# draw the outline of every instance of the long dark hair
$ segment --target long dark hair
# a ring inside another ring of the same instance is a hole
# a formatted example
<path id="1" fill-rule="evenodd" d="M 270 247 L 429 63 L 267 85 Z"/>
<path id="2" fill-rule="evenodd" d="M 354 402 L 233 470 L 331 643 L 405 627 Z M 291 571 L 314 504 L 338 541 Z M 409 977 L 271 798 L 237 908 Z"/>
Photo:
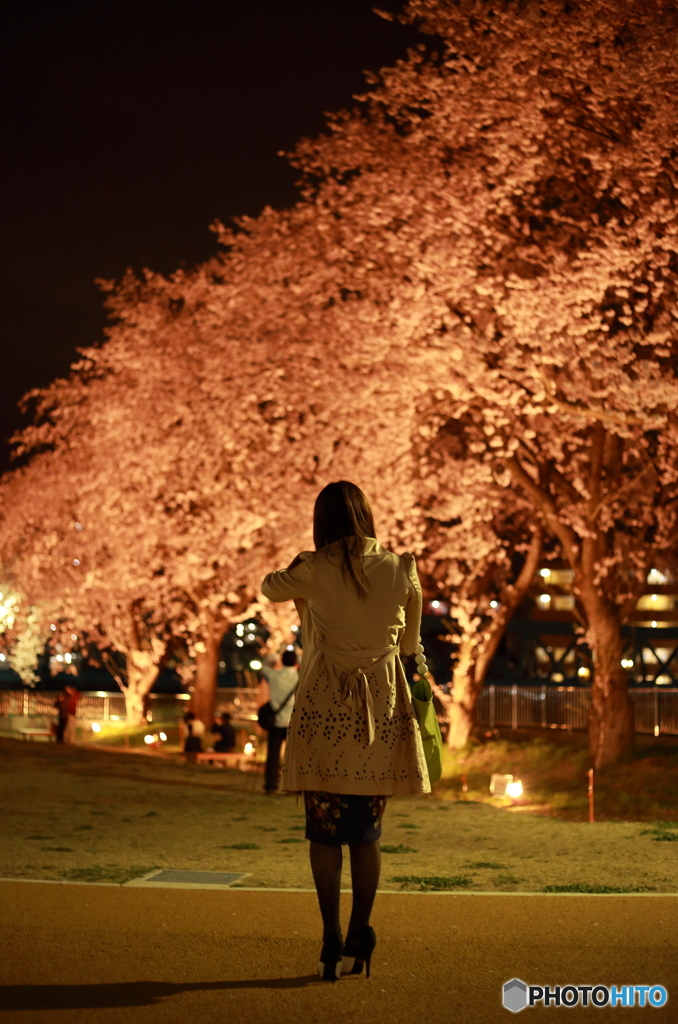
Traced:
<path id="1" fill-rule="evenodd" d="M 366 597 L 368 588 L 364 567 L 363 542 L 365 538 L 375 538 L 375 529 L 373 516 L 368 500 L 360 488 L 351 482 L 342 480 L 327 485 L 319 494 L 315 502 L 313 531 L 315 548 L 319 550 L 339 540 L 343 557 L 342 566 L 342 574 L 348 574 L 356 586 L 359 597 Z M 351 536 L 356 538 L 354 554 L 358 556 L 356 565 L 352 560 L 348 540 Z"/>

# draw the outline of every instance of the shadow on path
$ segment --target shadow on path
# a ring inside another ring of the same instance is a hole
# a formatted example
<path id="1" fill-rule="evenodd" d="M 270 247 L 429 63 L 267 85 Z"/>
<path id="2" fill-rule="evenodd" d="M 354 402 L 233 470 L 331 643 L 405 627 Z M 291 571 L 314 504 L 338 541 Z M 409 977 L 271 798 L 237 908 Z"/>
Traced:
<path id="1" fill-rule="evenodd" d="M 159 1000 L 185 992 L 202 991 L 223 991 L 243 989 L 292 989 L 305 987 L 313 983 L 322 984 L 317 974 L 290 978 L 191 983 L 135 982 L 71 985 L 0 985 L 0 1011 L 25 1010 L 97 1009 L 155 1005 Z"/>

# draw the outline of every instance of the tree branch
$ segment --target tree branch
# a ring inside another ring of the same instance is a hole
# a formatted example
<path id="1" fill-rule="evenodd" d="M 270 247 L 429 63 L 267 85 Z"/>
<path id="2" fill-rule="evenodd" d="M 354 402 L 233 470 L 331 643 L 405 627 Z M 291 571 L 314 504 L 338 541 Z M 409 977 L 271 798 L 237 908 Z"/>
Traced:
<path id="1" fill-rule="evenodd" d="M 491 660 L 496 652 L 500 641 L 517 607 L 532 583 L 543 550 L 543 526 L 539 523 L 535 527 L 522 568 L 514 584 L 505 586 L 502 592 L 502 607 L 490 624 L 486 631 L 489 635 L 486 641 L 480 644 L 476 657 L 474 672 L 474 681 L 478 687 L 482 684 Z"/>
<path id="2" fill-rule="evenodd" d="M 127 689 L 127 684 L 122 677 L 120 668 L 108 652 L 101 650 L 101 658 L 104 666 L 114 679 L 119 686 L 122 692 L 125 693 Z"/>
<path id="3" fill-rule="evenodd" d="M 607 493 L 598 503 L 593 511 L 588 518 L 588 522 L 594 522 L 598 514 L 603 507 L 615 501 L 621 496 L 634 488 L 646 474 L 650 470 L 654 470 L 654 466 L 650 463 L 638 474 L 630 481 L 616 491 Z"/>
<path id="4" fill-rule="evenodd" d="M 549 475 L 563 495 L 573 504 L 577 504 L 582 500 L 582 496 L 566 478 L 560 472 L 551 460 L 546 465 Z"/>
<path id="5" fill-rule="evenodd" d="M 574 566 L 576 559 L 577 538 L 572 528 L 561 522 L 557 508 L 550 495 L 535 483 L 514 455 L 505 460 L 514 480 L 532 500 L 537 509 L 543 517 L 549 528 L 561 543 L 570 563 Z"/>
<path id="6" fill-rule="evenodd" d="M 643 569 L 642 577 L 633 589 L 632 594 L 620 607 L 620 621 L 624 624 L 635 610 L 638 601 L 645 589 L 648 571 L 651 563 L 654 559 L 656 552 L 653 546 L 647 549 Z"/>

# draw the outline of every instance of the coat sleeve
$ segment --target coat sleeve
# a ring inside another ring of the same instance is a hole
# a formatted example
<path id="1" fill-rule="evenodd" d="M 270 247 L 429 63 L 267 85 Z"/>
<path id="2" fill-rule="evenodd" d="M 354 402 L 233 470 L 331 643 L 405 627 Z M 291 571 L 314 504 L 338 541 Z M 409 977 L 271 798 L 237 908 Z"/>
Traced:
<path id="1" fill-rule="evenodd" d="M 408 576 L 408 591 L 405 608 L 405 628 L 400 640 L 401 652 L 405 655 L 413 654 L 420 641 L 420 633 L 422 613 L 422 593 L 414 556 L 410 553 L 406 553 L 401 557 Z"/>
<path id="2" fill-rule="evenodd" d="M 291 570 L 282 570 L 269 573 L 262 582 L 261 589 L 263 595 L 272 601 L 277 602 L 295 599 L 306 599 L 309 595 L 313 581 L 315 552 L 306 551 L 299 554 L 300 562 Z"/>

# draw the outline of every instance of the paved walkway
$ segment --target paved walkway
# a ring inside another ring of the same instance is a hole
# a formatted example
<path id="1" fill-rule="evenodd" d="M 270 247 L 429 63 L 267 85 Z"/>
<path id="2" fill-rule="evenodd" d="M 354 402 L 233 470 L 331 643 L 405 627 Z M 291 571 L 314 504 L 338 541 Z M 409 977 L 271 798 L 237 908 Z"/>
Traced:
<path id="1" fill-rule="evenodd" d="M 318 918 L 314 895 L 303 892 L 177 890 L 0 882 L 0 1020 L 4 1024 L 184 1024 L 231 1024 L 322 1024 L 486 1024 L 515 1018 L 501 1007 L 501 984 L 515 976 L 530 984 L 662 984 L 669 989 L 669 1003 L 661 1009 L 635 1008 L 630 1020 L 678 1021 L 678 896 L 621 896 L 613 897 L 443 894 L 379 894 L 374 920 L 378 938 L 371 979 L 347 977 L 334 985 L 317 980 Z M 606 1020 L 612 1010 L 590 1008 L 569 1010 L 567 1021 Z M 527 1009 L 525 1021 L 546 1010 Z"/>

